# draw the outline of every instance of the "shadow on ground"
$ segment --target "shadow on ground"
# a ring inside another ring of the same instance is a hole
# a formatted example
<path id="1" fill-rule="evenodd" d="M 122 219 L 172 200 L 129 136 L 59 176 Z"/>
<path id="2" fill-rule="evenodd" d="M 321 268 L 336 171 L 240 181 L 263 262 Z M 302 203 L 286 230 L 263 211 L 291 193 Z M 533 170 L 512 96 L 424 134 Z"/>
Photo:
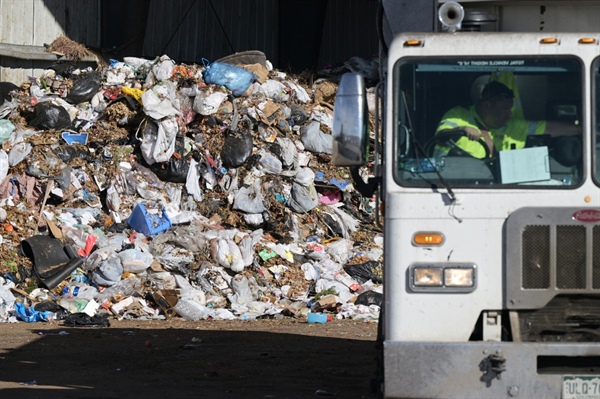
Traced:
<path id="1" fill-rule="evenodd" d="M 375 343 L 371 341 L 252 331 L 209 331 L 190 329 L 57 328 L 53 329 L 31 330 L 37 334 L 27 345 L 11 348 L 0 356 L 0 397 L 16 399 L 90 398 L 107 399 L 144 398 L 179 399 L 186 398 L 291 398 L 336 397 L 347 399 L 375 397 L 368 388 L 375 369 Z"/>

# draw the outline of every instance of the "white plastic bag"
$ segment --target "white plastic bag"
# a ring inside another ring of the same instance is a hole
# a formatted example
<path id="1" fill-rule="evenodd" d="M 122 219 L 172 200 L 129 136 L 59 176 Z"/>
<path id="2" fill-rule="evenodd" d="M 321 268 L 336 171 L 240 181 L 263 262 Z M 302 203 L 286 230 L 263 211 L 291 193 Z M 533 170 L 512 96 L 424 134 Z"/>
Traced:
<path id="1" fill-rule="evenodd" d="M 233 204 L 233 209 L 242 211 L 251 214 L 258 214 L 264 212 L 266 209 L 263 202 L 263 197 L 261 187 L 260 185 L 261 181 L 257 179 L 252 186 L 241 188 L 236 195 Z"/>
<path id="2" fill-rule="evenodd" d="M 306 150 L 311 152 L 332 154 L 333 150 L 333 145 L 332 136 L 328 134 L 323 133 L 320 129 L 320 122 L 311 122 L 310 124 L 301 128 L 302 142 Z"/>
<path id="3" fill-rule="evenodd" d="M 5 179 L 8 173 L 9 167 L 9 163 L 8 154 L 2 149 L 0 149 L 0 184 Z"/>
<path id="4" fill-rule="evenodd" d="M 22 161 L 27 158 L 32 149 L 31 144 L 26 142 L 21 142 L 12 147 L 8 156 L 8 161 L 10 166 L 14 166 L 18 164 Z"/>
<path id="5" fill-rule="evenodd" d="M 139 250 L 131 248 L 122 251 L 118 253 L 118 256 L 121 260 L 122 265 L 125 272 L 137 273 L 141 273 L 145 271 L 150 266 L 153 261 L 153 256 L 149 253 L 143 252 Z"/>
<path id="6" fill-rule="evenodd" d="M 157 129 L 154 129 L 153 124 L 150 124 L 144 131 L 144 136 L 142 140 L 141 149 L 143 157 L 149 165 L 168 161 L 171 157 L 175 150 L 175 146 L 178 129 L 177 120 L 173 117 L 169 117 L 159 122 Z"/>
<path id="7" fill-rule="evenodd" d="M 227 238 L 217 239 L 217 248 L 216 259 L 219 264 L 220 265 L 226 268 L 228 268 L 235 272 L 241 272 L 244 268 L 244 264 L 240 250 L 238 246 L 231 239 Z"/>
<path id="8" fill-rule="evenodd" d="M 146 115 L 156 120 L 160 120 L 166 117 L 171 116 L 181 115 L 176 103 L 176 92 L 172 82 L 166 81 L 156 85 L 151 90 L 147 90 L 142 96 L 143 109 Z"/>
<path id="9" fill-rule="evenodd" d="M 223 92 L 216 92 L 209 94 L 205 92 L 201 92 L 195 97 L 193 105 L 193 110 L 197 112 L 202 115 L 211 115 L 216 113 L 223 102 L 227 98 L 227 94 Z"/>
<path id="10" fill-rule="evenodd" d="M 188 193 L 192 195 L 195 201 L 200 202 L 204 200 L 204 194 L 200 188 L 199 183 L 199 179 L 197 167 L 198 163 L 193 159 L 191 159 L 186 180 L 186 184 L 185 186 Z"/>

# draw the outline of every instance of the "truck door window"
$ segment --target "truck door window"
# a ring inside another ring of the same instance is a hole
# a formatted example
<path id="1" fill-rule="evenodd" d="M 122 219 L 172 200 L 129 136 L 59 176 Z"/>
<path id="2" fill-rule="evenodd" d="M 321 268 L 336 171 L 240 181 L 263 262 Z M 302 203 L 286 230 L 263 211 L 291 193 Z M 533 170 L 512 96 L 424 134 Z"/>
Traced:
<path id="1" fill-rule="evenodd" d="M 441 186 L 436 168 L 446 182 L 453 187 L 497 187 L 546 188 L 567 189 L 576 187 L 582 180 L 583 166 L 582 131 L 581 126 L 583 90 L 583 65 L 577 57 L 554 56 L 530 58 L 415 58 L 399 60 L 393 69 L 394 87 L 394 109 L 397 143 L 409 141 L 412 145 L 397 146 L 395 160 L 395 179 L 399 185 L 414 187 Z"/>
<path id="2" fill-rule="evenodd" d="M 592 118 L 592 126 L 594 130 L 593 134 L 595 151 L 593 153 L 594 158 L 593 161 L 593 166 L 594 180 L 600 187 L 600 57 L 595 60 L 593 64 L 593 93 L 592 106 L 594 110 Z"/>

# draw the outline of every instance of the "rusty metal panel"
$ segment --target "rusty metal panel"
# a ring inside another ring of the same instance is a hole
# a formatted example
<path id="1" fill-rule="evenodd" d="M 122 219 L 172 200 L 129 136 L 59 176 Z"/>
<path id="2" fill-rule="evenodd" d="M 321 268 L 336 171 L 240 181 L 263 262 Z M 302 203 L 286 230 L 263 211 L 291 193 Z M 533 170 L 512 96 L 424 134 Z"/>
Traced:
<path id="1" fill-rule="evenodd" d="M 167 2 L 159 0 L 151 0 L 144 46 L 145 57 L 153 57 L 165 54 L 178 62 L 191 63 L 201 63 L 203 58 L 211 61 L 238 52 L 248 50 L 259 50 L 265 53 L 269 60 L 276 60 L 278 56 L 278 0 L 251 1 L 245 0 L 175 0 Z"/>

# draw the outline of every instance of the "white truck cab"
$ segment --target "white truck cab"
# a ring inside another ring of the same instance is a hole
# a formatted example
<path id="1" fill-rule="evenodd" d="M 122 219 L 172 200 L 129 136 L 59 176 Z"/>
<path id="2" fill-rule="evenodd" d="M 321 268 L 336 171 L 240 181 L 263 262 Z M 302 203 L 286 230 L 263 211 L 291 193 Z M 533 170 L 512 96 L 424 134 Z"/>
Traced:
<path id="1" fill-rule="evenodd" d="M 381 395 L 387 398 L 544 398 L 583 399 L 600 398 L 600 1 L 491 1 L 435 2 L 439 13 L 439 32 L 396 32 L 386 49 L 383 82 L 380 86 L 381 130 L 370 135 L 365 82 L 359 74 L 347 74 L 340 81 L 334 112 L 334 164 L 359 168 L 369 160 L 368 144 L 375 143 L 377 166 L 369 185 L 359 181 L 356 187 L 376 188 L 383 208 L 384 244 L 384 302 L 381 321 Z M 510 117 L 518 120 L 507 130 L 478 125 L 479 130 L 491 132 L 495 148 L 477 156 L 465 150 L 465 144 L 487 147 L 483 140 L 470 140 L 460 124 L 450 132 L 440 128 L 442 119 L 475 112 L 486 83 L 498 80 L 514 94 Z M 480 21 L 495 20 L 490 28 L 461 31 L 466 14 Z M 555 24 L 557 31 L 539 30 L 541 14 L 548 22 L 544 26 Z"/>

